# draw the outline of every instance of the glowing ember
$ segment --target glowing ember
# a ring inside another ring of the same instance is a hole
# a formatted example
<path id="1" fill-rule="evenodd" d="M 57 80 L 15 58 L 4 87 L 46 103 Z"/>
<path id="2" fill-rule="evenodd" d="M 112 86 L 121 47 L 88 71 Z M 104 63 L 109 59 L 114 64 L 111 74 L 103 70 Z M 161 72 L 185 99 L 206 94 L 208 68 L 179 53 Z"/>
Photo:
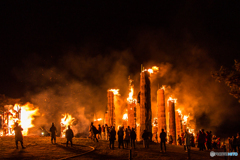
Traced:
<path id="1" fill-rule="evenodd" d="M 61 124 L 60 122 L 61 126 L 61 137 L 63 137 L 64 139 L 65 135 L 64 133 L 66 132 L 68 125 L 70 125 L 71 127 L 75 119 L 76 118 L 74 118 L 69 114 L 61 114 L 64 116 L 61 120 Z"/>
<path id="2" fill-rule="evenodd" d="M 128 120 L 128 114 L 126 113 L 124 114 L 122 119 L 124 120 Z"/>
<path id="3" fill-rule="evenodd" d="M 107 91 L 111 91 L 115 94 L 113 95 L 119 95 L 119 89 L 110 89 Z"/>

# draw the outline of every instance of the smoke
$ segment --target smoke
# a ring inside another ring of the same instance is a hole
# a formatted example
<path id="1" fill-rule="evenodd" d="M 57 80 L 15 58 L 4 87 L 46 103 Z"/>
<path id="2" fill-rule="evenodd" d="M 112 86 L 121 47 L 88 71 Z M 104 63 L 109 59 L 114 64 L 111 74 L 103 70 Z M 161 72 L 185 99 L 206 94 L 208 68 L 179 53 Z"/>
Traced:
<path id="1" fill-rule="evenodd" d="M 216 82 L 211 76 L 211 72 L 218 68 L 214 60 L 206 50 L 188 41 L 180 42 L 175 46 L 176 42 L 169 38 L 158 42 L 158 35 L 162 39 L 165 35 L 161 32 L 147 32 L 134 41 L 132 49 L 121 51 L 112 50 L 104 51 L 104 54 L 93 54 L 91 48 L 85 48 L 79 51 L 69 51 L 58 56 L 50 56 L 50 59 L 39 56 L 39 54 L 34 54 L 26 58 L 22 69 L 14 69 L 19 80 L 25 82 L 28 90 L 26 96 L 33 104 L 37 105 L 42 116 L 37 118 L 34 123 L 37 127 L 43 125 L 49 128 L 52 122 L 59 125 L 62 114 L 68 113 L 77 119 L 77 123 L 74 128 L 77 133 L 87 133 L 88 127 L 94 116 L 104 119 L 104 114 L 107 109 L 107 89 L 120 89 L 121 96 L 118 99 L 118 110 L 127 106 L 126 100 L 128 96 L 128 75 L 134 80 L 135 91 L 134 95 L 136 99 L 139 89 L 140 67 L 142 63 L 145 68 L 150 68 L 153 66 L 159 66 L 159 73 L 151 75 L 152 88 L 151 89 L 153 118 L 157 116 L 157 89 L 163 85 L 166 85 L 166 106 L 167 100 L 170 96 L 177 99 L 176 109 L 180 108 L 186 116 L 190 113 L 191 126 L 197 130 L 203 128 L 206 130 L 211 130 L 217 134 L 224 128 L 225 121 L 232 117 L 237 116 L 237 112 L 231 113 L 226 112 L 226 108 L 233 110 L 239 111 L 239 108 L 234 99 L 228 93 L 225 86 Z M 231 133 L 235 131 L 234 126 L 227 131 L 221 134 Z M 118 114 L 117 121 L 121 121 L 122 115 Z M 154 36 L 153 40 L 145 41 L 147 34 L 147 40 Z M 232 124 L 238 121 L 232 120 Z M 156 36 L 150 35 L 158 33 Z"/>

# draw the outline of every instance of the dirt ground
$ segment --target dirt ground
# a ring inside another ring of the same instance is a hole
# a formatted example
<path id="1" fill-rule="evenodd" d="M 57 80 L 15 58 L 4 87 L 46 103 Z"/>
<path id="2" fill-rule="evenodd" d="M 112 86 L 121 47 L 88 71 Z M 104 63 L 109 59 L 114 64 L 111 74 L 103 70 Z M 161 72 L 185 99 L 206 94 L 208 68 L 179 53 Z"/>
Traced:
<path id="1" fill-rule="evenodd" d="M 129 159 L 130 147 L 127 149 L 118 149 L 116 141 L 115 143 L 115 149 L 110 151 L 109 146 L 109 142 L 104 140 L 100 140 L 99 142 L 94 142 L 90 139 L 84 138 L 74 138 L 73 140 L 74 146 L 65 147 L 66 139 L 57 137 L 57 144 L 51 144 L 50 137 L 26 136 L 24 139 L 24 145 L 27 149 L 21 149 L 21 146 L 19 142 L 19 149 L 16 149 L 14 139 L 14 137 L 0 137 L 0 159 L 82 159 L 103 159 L 120 159 Z M 142 143 L 136 143 L 136 149 L 132 149 L 132 158 L 137 160 L 146 159 L 179 160 L 183 160 L 187 159 L 187 155 L 188 153 L 184 151 L 183 146 L 167 145 L 167 153 L 161 153 L 159 144 L 154 143 L 150 144 L 150 149 L 144 149 Z M 200 151 L 196 148 L 192 148 L 190 153 L 191 159 L 196 160 L 210 159 L 217 160 L 224 160 L 224 157 L 210 157 L 209 151 Z M 232 159 L 240 159 L 240 156 L 236 157 L 232 157 Z"/>

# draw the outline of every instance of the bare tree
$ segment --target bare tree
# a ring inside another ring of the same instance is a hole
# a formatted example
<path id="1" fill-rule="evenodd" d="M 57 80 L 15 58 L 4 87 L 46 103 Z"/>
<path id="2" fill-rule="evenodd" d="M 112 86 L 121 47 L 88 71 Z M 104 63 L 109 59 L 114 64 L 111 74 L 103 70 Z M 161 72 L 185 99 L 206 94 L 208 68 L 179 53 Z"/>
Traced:
<path id="1" fill-rule="evenodd" d="M 222 66 L 221 67 L 219 71 L 212 72 L 212 77 L 216 79 L 216 80 L 220 82 L 224 82 L 226 85 L 230 87 L 230 91 L 229 92 L 231 96 L 232 94 L 235 98 L 239 99 L 238 100 L 240 104 L 240 62 L 238 60 L 234 60 L 235 62 L 235 63 L 232 69 L 229 69 Z"/>

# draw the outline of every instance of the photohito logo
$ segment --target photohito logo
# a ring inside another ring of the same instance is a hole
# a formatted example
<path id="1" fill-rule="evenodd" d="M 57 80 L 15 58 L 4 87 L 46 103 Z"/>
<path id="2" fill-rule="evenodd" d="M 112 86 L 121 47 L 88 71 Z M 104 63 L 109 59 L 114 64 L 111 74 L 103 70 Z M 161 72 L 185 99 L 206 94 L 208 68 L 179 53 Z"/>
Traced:
<path id="1" fill-rule="evenodd" d="M 210 154 L 211 157 L 218 156 L 238 156 L 238 153 L 236 152 L 217 152 L 211 151 Z"/>

